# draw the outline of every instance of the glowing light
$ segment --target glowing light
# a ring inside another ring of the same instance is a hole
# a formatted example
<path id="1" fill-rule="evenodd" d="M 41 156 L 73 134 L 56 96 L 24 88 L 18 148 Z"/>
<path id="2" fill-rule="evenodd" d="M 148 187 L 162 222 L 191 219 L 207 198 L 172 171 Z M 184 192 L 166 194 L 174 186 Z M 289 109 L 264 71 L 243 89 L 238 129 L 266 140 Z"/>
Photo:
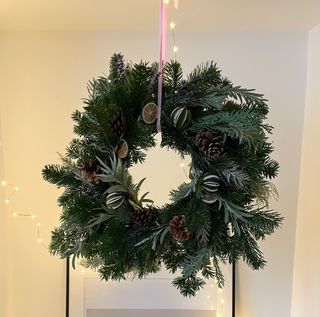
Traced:
<path id="1" fill-rule="evenodd" d="M 220 287 L 218 291 L 220 293 L 220 295 L 223 291 Z"/>
<path id="2" fill-rule="evenodd" d="M 219 313 L 217 313 L 217 317 L 221 317 L 221 314 Z"/>
<path id="3" fill-rule="evenodd" d="M 42 243 L 42 239 L 40 238 L 38 238 L 38 242 L 41 243 Z"/>
<path id="4" fill-rule="evenodd" d="M 163 3 L 167 5 L 168 5 L 170 0 L 163 0 Z"/>
<path id="5" fill-rule="evenodd" d="M 37 217 L 34 215 L 32 215 L 31 218 L 34 219 Z"/>
<path id="6" fill-rule="evenodd" d="M 20 190 L 19 189 L 19 187 L 15 186 L 14 189 L 16 191 Z"/>
<path id="7" fill-rule="evenodd" d="M 212 284 L 209 286 L 212 288 L 215 286 Z"/>
<path id="8" fill-rule="evenodd" d="M 40 222 L 38 222 L 37 225 L 39 228 L 41 226 Z"/>
<path id="9" fill-rule="evenodd" d="M 185 164 L 184 163 L 180 163 L 180 167 L 183 168 L 185 167 Z"/>
<path id="10" fill-rule="evenodd" d="M 210 295 L 207 295 L 207 298 L 210 299 Z"/>
<path id="11" fill-rule="evenodd" d="M 170 25 L 170 29 L 173 29 L 171 30 L 175 29 L 176 25 L 176 23 L 175 22 L 171 22 Z"/>
<path id="12" fill-rule="evenodd" d="M 85 273 L 85 269 L 82 269 L 81 272 L 83 275 Z"/>
<path id="13" fill-rule="evenodd" d="M 176 53 L 178 52 L 178 47 L 176 46 L 173 47 L 173 52 Z"/>
<path id="14" fill-rule="evenodd" d="M 112 82 L 109 78 L 108 81 L 108 83 L 111 83 Z"/>
<path id="15" fill-rule="evenodd" d="M 9 204 L 10 200 L 9 202 L 9 199 L 6 199 L 5 202 L 5 204 Z"/>
<path id="16" fill-rule="evenodd" d="M 1 184 L 2 186 L 6 186 L 7 184 L 7 182 L 6 181 L 2 181 Z"/>
<path id="17" fill-rule="evenodd" d="M 15 218 L 18 214 L 15 212 L 11 214 L 14 216 Z"/>
<path id="18" fill-rule="evenodd" d="M 186 181 L 187 184 L 191 183 L 191 181 L 192 180 L 188 179 Z"/>
<path id="19" fill-rule="evenodd" d="M 220 303 L 223 304 L 225 303 L 224 299 L 220 299 Z"/>

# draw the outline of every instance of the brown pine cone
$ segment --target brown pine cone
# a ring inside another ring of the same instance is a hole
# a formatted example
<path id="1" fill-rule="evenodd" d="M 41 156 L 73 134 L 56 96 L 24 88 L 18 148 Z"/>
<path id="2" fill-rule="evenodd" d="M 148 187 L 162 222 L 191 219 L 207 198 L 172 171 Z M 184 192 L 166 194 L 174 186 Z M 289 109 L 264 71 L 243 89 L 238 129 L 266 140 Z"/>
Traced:
<path id="1" fill-rule="evenodd" d="M 132 222 L 139 225 L 143 226 L 148 224 L 152 222 L 154 220 L 155 216 L 155 212 L 153 208 L 144 209 L 146 208 L 142 209 L 135 209 L 132 215 Z"/>
<path id="2" fill-rule="evenodd" d="M 99 180 L 97 174 L 99 170 L 99 166 L 95 163 L 83 163 L 79 166 L 82 175 L 87 181 L 92 182 L 96 182 L 96 184 Z"/>
<path id="3" fill-rule="evenodd" d="M 196 144 L 200 152 L 212 159 L 215 159 L 219 157 L 224 151 L 224 139 L 223 135 L 219 132 L 214 130 L 202 129 L 197 133 L 196 138 Z"/>
<path id="4" fill-rule="evenodd" d="M 124 113 L 122 110 L 111 123 L 112 130 L 120 137 L 123 136 L 124 132 L 125 132 L 125 118 Z"/>
<path id="5" fill-rule="evenodd" d="M 178 241 L 185 241 L 189 239 L 191 235 L 191 233 L 189 229 L 185 227 L 186 222 L 186 218 L 185 215 L 175 215 L 169 223 L 169 230 L 174 239 Z"/>

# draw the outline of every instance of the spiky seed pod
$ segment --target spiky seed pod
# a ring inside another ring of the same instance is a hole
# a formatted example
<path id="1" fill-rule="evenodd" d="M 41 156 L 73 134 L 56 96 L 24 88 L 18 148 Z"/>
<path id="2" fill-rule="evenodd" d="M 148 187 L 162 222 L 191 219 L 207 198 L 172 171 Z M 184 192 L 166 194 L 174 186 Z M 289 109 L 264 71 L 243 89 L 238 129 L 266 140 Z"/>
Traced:
<path id="1" fill-rule="evenodd" d="M 139 225 L 144 226 L 150 223 L 154 220 L 155 216 L 155 210 L 152 208 L 144 208 L 142 209 L 134 209 L 132 216 L 132 222 Z"/>
<path id="2" fill-rule="evenodd" d="M 175 215 L 169 223 L 169 230 L 173 238 L 178 241 L 185 241 L 189 239 L 191 235 L 191 233 L 189 229 L 185 227 L 186 222 L 186 218 L 185 215 Z"/>
<path id="3" fill-rule="evenodd" d="M 125 116 L 123 111 L 120 111 L 115 118 L 111 123 L 112 131 L 120 137 L 122 137 L 125 131 Z"/>
<path id="4" fill-rule="evenodd" d="M 224 151 L 224 139 L 223 135 L 219 132 L 214 130 L 202 129 L 197 133 L 196 138 L 196 144 L 200 152 L 212 159 L 215 159 L 219 157 Z"/>
<path id="5" fill-rule="evenodd" d="M 99 166 L 95 163 L 88 162 L 90 163 L 84 163 L 80 164 L 79 168 L 81 172 L 81 174 L 87 181 L 92 182 L 99 182 L 99 180 L 97 174 L 99 170 Z"/>
<path id="6" fill-rule="evenodd" d="M 123 204 L 125 200 L 125 196 L 124 193 L 120 192 L 112 192 L 107 195 L 106 202 L 107 207 L 113 209 L 117 209 Z"/>
<path id="7" fill-rule="evenodd" d="M 203 187 L 204 191 L 210 193 L 214 193 L 218 191 L 220 184 L 220 180 L 219 176 L 212 174 L 207 173 L 207 174 L 204 175 L 203 180 Z"/>
<path id="8" fill-rule="evenodd" d="M 171 115 L 171 119 L 173 124 L 175 128 L 180 129 L 185 129 L 191 122 L 192 118 L 190 110 L 185 107 L 178 107 L 172 111 Z"/>

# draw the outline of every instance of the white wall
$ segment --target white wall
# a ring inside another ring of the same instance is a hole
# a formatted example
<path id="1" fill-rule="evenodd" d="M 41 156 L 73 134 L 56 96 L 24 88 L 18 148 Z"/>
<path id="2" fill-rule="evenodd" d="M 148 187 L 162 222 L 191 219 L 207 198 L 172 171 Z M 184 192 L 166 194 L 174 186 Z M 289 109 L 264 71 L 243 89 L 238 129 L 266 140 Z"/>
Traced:
<path id="1" fill-rule="evenodd" d="M 76 108 L 81 106 L 81 98 L 86 96 L 86 83 L 88 79 L 107 71 L 108 59 L 112 53 L 121 51 L 131 60 L 155 60 L 157 56 L 157 34 L 128 33 L 74 32 L 2 33 L 0 39 L 0 78 L 5 167 L 7 179 L 19 185 L 23 189 L 12 204 L 12 208 L 31 210 L 40 215 L 45 242 L 49 241 L 49 231 L 57 224 L 59 211 L 55 201 L 58 194 L 54 187 L 42 182 L 41 169 L 46 163 L 57 161 L 56 151 L 63 152 L 72 135 L 70 113 Z M 294 33 L 248 32 L 218 33 L 178 33 L 179 57 L 186 71 L 190 71 L 198 63 L 212 59 L 218 62 L 224 73 L 237 84 L 255 88 L 260 92 L 264 92 L 270 101 L 271 110 L 270 121 L 276 128 L 273 138 L 277 149 L 275 155 L 282 166 L 278 184 L 281 197 L 280 202 L 273 205 L 281 210 L 286 218 L 284 228 L 262 245 L 270 265 L 264 272 L 252 273 L 241 265 L 239 283 L 239 317 L 274 316 L 289 317 L 290 312 L 292 285 L 292 270 L 298 188 L 299 166 L 304 104 L 305 76 L 307 45 L 307 34 Z M 51 256 L 35 242 L 35 228 L 29 220 L 16 218 L 10 220 L 9 229 L 12 233 L 11 256 L 12 270 L 13 313 L 10 317 L 52 317 L 63 316 L 64 304 L 64 264 Z M 163 157 L 163 167 L 171 162 L 169 158 Z M 147 174 L 151 179 L 157 176 Z M 153 190 L 158 185 L 153 182 Z"/>
<path id="2" fill-rule="evenodd" d="M 319 128 L 320 118 L 320 25 L 309 32 L 308 55 L 308 66 L 306 104 L 303 137 L 302 156 L 300 176 L 300 187 L 296 239 L 296 248 L 294 268 L 294 282 L 292 312 L 292 317 L 319 317 L 320 277 L 319 263 L 320 259 L 319 236 L 320 215 L 319 200 L 319 185 L 318 181 L 320 177 L 319 152 L 320 144 L 320 130 Z"/>

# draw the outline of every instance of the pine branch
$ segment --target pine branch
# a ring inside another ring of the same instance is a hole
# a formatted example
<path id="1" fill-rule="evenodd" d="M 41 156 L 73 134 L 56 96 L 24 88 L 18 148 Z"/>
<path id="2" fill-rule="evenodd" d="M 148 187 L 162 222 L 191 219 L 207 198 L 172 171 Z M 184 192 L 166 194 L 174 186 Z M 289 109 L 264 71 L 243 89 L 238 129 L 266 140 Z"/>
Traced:
<path id="1" fill-rule="evenodd" d="M 218 170 L 218 175 L 224 177 L 229 184 L 234 184 L 236 187 L 241 188 L 245 188 L 247 185 L 250 179 L 246 172 L 240 169 L 240 167 L 234 162 L 230 162 L 229 166 L 225 166 L 227 168 Z"/>
<path id="2" fill-rule="evenodd" d="M 219 93 L 223 94 L 231 98 L 238 103 L 241 109 L 253 111 L 257 114 L 263 118 L 265 118 L 269 111 L 267 104 L 266 105 L 267 100 L 263 98 L 263 95 L 254 92 L 254 89 L 245 89 L 239 86 L 231 87 L 233 86 L 227 86 L 220 89 Z"/>
<path id="3" fill-rule="evenodd" d="M 195 296 L 196 292 L 203 288 L 205 284 L 204 280 L 195 276 L 191 276 L 187 277 L 182 276 L 174 279 L 172 283 L 179 290 L 182 295 L 186 297 L 190 297 Z"/>
<path id="4" fill-rule="evenodd" d="M 42 171 L 42 175 L 44 179 L 50 183 L 57 185 L 58 188 L 63 187 L 73 186 L 73 187 L 81 185 L 83 183 L 78 179 L 76 179 L 73 172 L 68 168 L 58 165 L 54 164 L 50 164 L 45 166 L 45 167 Z"/>
<path id="5" fill-rule="evenodd" d="M 174 93 L 176 91 L 180 88 L 182 84 L 182 80 L 183 76 L 181 64 L 176 61 L 173 60 L 165 64 L 164 71 L 164 83 L 165 87 Z"/>
<path id="6" fill-rule="evenodd" d="M 252 112 L 248 111 L 237 111 L 233 112 L 221 112 L 202 117 L 195 122 L 194 125 L 197 129 L 205 128 L 209 129 L 213 127 L 217 130 L 223 133 L 232 138 L 236 138 L 239 140 L 239 144 L 246 142 L 250 147 L 254 147 L 260 144 L 263 140 L 263 135 L 259 124 L 259 120 L 254 116 Z"/>

